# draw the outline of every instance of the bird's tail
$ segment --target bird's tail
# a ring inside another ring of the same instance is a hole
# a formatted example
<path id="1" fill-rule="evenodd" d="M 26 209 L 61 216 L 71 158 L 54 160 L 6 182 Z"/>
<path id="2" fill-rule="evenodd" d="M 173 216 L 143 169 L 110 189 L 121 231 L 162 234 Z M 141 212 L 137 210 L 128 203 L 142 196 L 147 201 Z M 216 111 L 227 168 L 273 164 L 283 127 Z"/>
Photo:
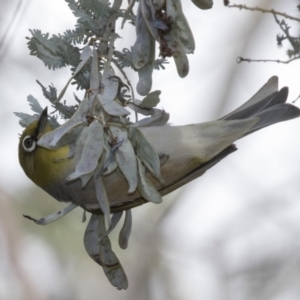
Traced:
<path id="1" fill-rule="evenodd" d="M 161 194 L 164 195 L 174 190 L 196 178 L 202 175 L 209 169 L 223 159 L 228 155 L 236 150 L 234 143 L 237 140 L 255 131 L 267 126 L 283 121 L 295 118 L 300 116 L 300 109 L 286 102 L 289 88 L 285 87 L 278 91 L 278 78 L 274 76 L 249 100 L 237 109 L 218 120 L 210 122 L 180 126 L 163 126 L 144 128 L 142 130 L 150 142 L 154 147 L 157 153 L 163 153 L 168 155 L 168 161 L 161 167 L 162 176 L 165 180 L 165 184 L 159 188 Z"/>
<path id="2" fill-rule="evenodd" d="M 193 132 L 198 132 L 194 134 L 195 146 L 191 149 L 196 149 L 197 153 L 206 161 L 211 159 L 227 147 L 239 139 L 264 127 L 280 122 L 295 118 L 300 116 L 300 109 L 286 102 L 288 94 L 288 88 L 285 87 L 278 91 L 278 78 L 273 75 L 268 81 L 255 95 L 237 109 L 218 120 L 211 122 L 197 124 L 190 129 Z M 188 128 L 184 131 L 188 133 Z"/>
<path id="3" fill-rule="evenodd" d="M 220 120 L 239 120 L 257 117 L 260 119 L 244 136 L 267 126 L 280 122 L 296 118 L 300 116 L 300 110 L 296 106 L 286 103 L 288 95 L 288 87 L 284 87 L 278 92 L 278 77 L 273 75 L 268 81 L 256 94 L 245 103 L 235 110 L 222 118 Z"/>

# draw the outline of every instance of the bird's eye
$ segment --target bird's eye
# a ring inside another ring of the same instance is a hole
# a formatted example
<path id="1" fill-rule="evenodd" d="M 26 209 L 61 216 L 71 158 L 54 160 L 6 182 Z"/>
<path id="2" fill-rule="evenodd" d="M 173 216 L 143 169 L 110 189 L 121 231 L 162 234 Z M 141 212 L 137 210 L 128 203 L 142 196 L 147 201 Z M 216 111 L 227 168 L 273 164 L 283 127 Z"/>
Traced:
<path id="1" fill-rule="evenodd" d="M 22 143 L 23 149 L 27 152 L 32 152 L 36 147 L 36 143 L 35 139 L 31 136 L 27 136 L 23 139 Z"/>

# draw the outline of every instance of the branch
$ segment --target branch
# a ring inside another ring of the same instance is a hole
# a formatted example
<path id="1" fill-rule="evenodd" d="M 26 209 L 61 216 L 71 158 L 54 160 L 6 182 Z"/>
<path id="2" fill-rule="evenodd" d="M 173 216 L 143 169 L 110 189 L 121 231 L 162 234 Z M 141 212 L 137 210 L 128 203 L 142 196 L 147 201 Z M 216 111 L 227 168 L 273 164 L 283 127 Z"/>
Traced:
<path id="1" fill-rule="evenodd" d="M 258 11 L 264 13 L 269 13 L 275 15 L 281 16 L 285 18 L 300 22 L 300 19 L 289 15 L 285 13 L 280 12 L 273 9 L 266 9 L 258 7 L 249 7 L 245 5 L 240 5 L 234 4 L 230 5 L 225 5 L 229 7 L 230 8 L 239 8 L 240 10 L 243 9 L 251 11 Z"/>
<path id="2" fill-rule="evenodd" d="M 275 60 L 269 59 L 256 59 L 258 60 L 246 58 L 240 57 L 238 57 L 236 61 L 238 62 L 236 63 L 240 63 L 245 61 L 246 62 L 274 62 L 283 64 L 287 64 L 297 59 L 300 59 L 300 56 L 295 56 L 295 57 L 290 59 L 286 61 L 279 60 L 273 59 Z"/>

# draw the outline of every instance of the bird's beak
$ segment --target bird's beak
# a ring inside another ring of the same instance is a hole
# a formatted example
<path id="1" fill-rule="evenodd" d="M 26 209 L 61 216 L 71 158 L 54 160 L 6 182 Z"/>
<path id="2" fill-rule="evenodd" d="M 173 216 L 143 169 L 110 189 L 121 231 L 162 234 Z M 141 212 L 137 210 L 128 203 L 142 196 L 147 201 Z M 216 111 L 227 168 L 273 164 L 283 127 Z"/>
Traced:
<path id="1" fill-rule="evenodd" d="M 36 127 L 35 137 L 38 138 L 38 135 L 44 130 L 48 120 L 48 117 L 47 106 L 42 112 L 38 121 L 37 128 Z"/>

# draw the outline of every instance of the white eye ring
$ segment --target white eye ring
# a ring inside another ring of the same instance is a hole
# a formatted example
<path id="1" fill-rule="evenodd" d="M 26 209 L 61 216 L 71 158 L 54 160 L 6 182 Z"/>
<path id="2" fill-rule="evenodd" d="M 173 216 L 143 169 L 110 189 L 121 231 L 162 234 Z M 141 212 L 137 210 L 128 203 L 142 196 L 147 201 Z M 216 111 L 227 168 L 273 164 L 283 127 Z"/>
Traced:
<path id="1" fill-rule="evenodd" d="M 23 149 L 27 152 L 32 152 L 36 147 L 36 142 L 32 136 L 28 135 L 27 136 L 26 135 L 22 141 L 22 145 Z"/>

